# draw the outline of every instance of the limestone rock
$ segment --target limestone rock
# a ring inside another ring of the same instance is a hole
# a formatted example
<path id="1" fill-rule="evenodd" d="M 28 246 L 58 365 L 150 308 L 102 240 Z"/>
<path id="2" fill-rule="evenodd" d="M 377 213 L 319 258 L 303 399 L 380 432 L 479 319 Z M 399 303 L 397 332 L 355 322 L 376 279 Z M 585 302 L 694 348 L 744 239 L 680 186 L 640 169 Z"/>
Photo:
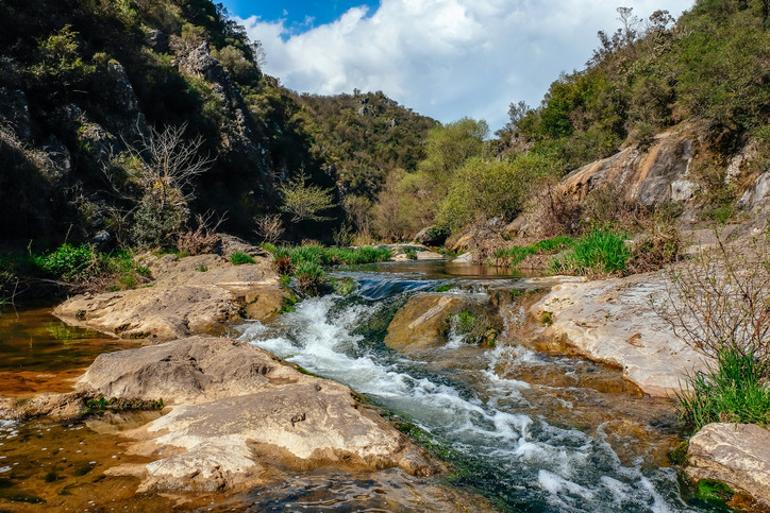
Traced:
<path id="1" fill-rule="evenodd" d="M 280 308 L 284 296 L 277 277 L 270 267 L 268 258 L 259 258 L 257 263 L 235 266 L 222 257 L 215 255 L 203 255 L 178 259 L 170 254 L 160 257 L 145 256 L 144 261 L 156 279 L 150 286 L 131 290 L 73 297 L 57 307 L 52 313 L 67 323 L 86 327 L 125 338 L 143 338 L 148 337 L 165 340 L 219 330 L 224 322 L 243 317 L 268 321 Z"/>
<path id="2" fill-rule="evenodd" d="M 687 475 L 695 481 L 706 479 L 723 482 L 744 493 L 765 506 L 770 506 L 770 431 L 757 425 L 743 424 L 713 423 L 706 426 L 697 433 L 689 442 Z"/>
<path id="3" fill-rule="evenodd" d="M 417 354 L 444 345 L 447 341 L 450 317 L 464 310 L 472 310 L 474 315 L 483 316 L 488 326 L 492 328 L 498 324 L 497 319 L 493 319 L 491 312 L 486 311 L 489 306 L 489 298 L 485 295 L 478 295 L 443 293 L 420 293 L 412 296 L 407 302 L 396 314 L 388 327 L 385 344 L 392 349 L 411 354 Z"/>
<path id="4" fill-rule="evenodd" d="M 667 396 L 680 389 L 689 373 L 704 366 L 704 358 L 674 334 L 671 328 L 651 307 L 650 299 L 666 292 L 665 273 L 657 272 L 628 277 L 558 285 L 547 295 L 530 309 L 530 314 L 536 319 L 548 318 L 548 326 L 543 328 L 546 335 L 554 337 L 566 337 L 566 341 L 586 357 L 622 368 L 625 377 L 640 387 L 644 392 L 654 396 Z"/>
<path id="5" fill-rule="evenodd" d="M 440 246 L 447 240 L 447 233 L 434 226 L 428 226 L 418 232 L 414 239 L 415 242 L 428 246 Z"/>
<path id="6" fill-rule="evenodd" d="M 397 466 L 415 474 L 429 474 L 434 470 L 419 450 L 375 412 L 358 404 L 348 388 L 338 383 L 304 374 L 254 346 L 225 339 L 196 337 L 99 356 L 78 383 L 80 393 L 138 400 L 163 400 L 172 406 L 171 411 L 147 425 L 125 435 L 138 441 L 130 451 L 157 458 L 147 465 L 113 468 L 111 473 L 134 475 L 143 480 L 139 491 L 210 491 L 241 488 L 259 482 L 265 470 L 275 467 L 305 469 L 315 466 L 331 465 L 371 470 Z"/>

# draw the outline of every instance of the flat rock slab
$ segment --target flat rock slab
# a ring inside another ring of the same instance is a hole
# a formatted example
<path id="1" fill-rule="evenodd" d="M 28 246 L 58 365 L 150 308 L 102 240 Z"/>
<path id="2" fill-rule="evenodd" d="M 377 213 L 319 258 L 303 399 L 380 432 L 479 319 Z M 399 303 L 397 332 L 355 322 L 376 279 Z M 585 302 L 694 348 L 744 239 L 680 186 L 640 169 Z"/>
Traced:
<path id="1" fill-rule="evenodd" d="M 770 431 L 757 425 L 742 424 L 714 423 L 706 426 L 693 436 L 689 442 L 687 475 L 695 481 L 706 479 L 720 481 L 749 496 L 765 506 L 770 506 Z"/>
<path id="2" fill-rule="evenodd" d="M 640 387 L 645 393 L 655 396 L 671 396 L 685 385 L 687 375 L 705 366 L 704 357 L 692 349 L 673 333 L 672 328 L 652 309 L 651 300 L 666 292 L 666 279 L 664 273 L 658 272 L 621 278 L 574 283 L 564 283 L 556 287 L 529 310 L 536 319 L 549 319 L 550 326 L 545 329 L 546 334 L 555 337 L 565 337 L 567 342 L 587 358 L 621 367 L 625 377 Z"/>
<path id="3" fill-rule="evenodd" d="M 234 265 L 218 255 L 204 255 L 182 258 L 166 255 L 160 257 L 144 257 L 155 279 L 149 286 L 131 290 L 93 295 L 89 294 L 73 297 L 56 308 L 52 313 L 69 324 L 82 326 L 124 338 L 151 338 L 166 340 L 215 331 L 225 322 L 241 317 L 267 320 L 280 309 L 284 297 L 276 275 L 271 269 L 269 259 L 256 256 L 256 264 Z"/>
<path id="4" fill-rule="evenodd" d="M 397 467 L 413 474 L 431 474 L 433 468 L 419 450 L 374 411 L 358 403 L 349 388 L 338 383 L 304 374 L 255 347 L 228 339 L 195 337 L 99 356 L 78 383 L 79 393 L 131 400 L 162 400 L 172 408 L 169 412 L 147 425 L 124 434 L 136 441 L 129 451 L 157 458 L 149 464 L 117 467 L 109 472 L 118 475 L 132 475 L 141 479 L 140 491 L 211 491 L 241 488 L 267 481 L 276 469 L 304 469 L 327 465 L 368 470 Z"/>

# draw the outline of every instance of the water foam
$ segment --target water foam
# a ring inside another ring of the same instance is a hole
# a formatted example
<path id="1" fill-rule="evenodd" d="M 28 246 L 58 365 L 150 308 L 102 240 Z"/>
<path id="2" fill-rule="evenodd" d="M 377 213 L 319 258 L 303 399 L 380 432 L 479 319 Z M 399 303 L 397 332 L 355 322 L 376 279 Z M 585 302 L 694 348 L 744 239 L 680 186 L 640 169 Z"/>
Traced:
<path id="1" fill-rule="evenodd" d="M 377 302 L 352 302 L 333 296 L 304 300 L 293 313 L 286 314 L 275 324 L 267 327 L 258 323 L 243 325 L 241 338 L 319 374 L 345 383 L 389 410 L 407 417 L 418 426 L 444 440 L 470 460 L 488 468 L 514 504 L 517 494 L 545 504 L 545 511 L 607 513 L 619 511 L 665 513 L 689 511 L 676 499 L 675 480 L 664 472 L 657 476 L 660 486 L 669 487 L 669 498 L 664 498 L 654 483 L 637 467 L 623 466 L 603 436 L 594 437 L 577 430 L 557 427 L 523 413 L 499 408 L 497 398 L 509 399 L 530 386 L 526 382 L 501 378 L 493 370 L 499 361 L 534 363 L 538 361 L 537 354 L 524 349 L 503 347 L 487 352 L 488 367 L 483 373 L 489 399 L 485 404 L 477 395 L 438 375 L 426 375 L 416 363 L 386 350 L 381 344 L 374 346 L 355 330 L 385 305 L 384 298 L 428 287 L 421 282 L 409 281 L 405 284 L 389 277 L 385 283 L 361 279 L 364 297 L 377 297 Z"/>

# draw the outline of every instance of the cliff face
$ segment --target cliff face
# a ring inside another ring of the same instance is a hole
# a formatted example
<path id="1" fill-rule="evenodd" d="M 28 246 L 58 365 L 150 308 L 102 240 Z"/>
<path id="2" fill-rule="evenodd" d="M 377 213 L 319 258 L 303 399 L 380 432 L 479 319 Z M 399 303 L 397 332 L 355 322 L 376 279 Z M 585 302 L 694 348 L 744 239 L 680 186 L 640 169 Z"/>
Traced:
<path id="1" fill-rule="evenodd" d="M 673 206 L 682 213 L 679 218 L 682 225 L 692 225 L 703 219 L 709 206 L 709 198 L 719 196 L 727 207 L 734 211 L 733 217 L 750 227 L 765 226 L 770 212 L 770 167 L 763 160 L 756 141 L 751 140 L 729 159 L 718 157 L 709 138 L 706 125 L 695 121 L 685 122 L 657 135 L 646 145 L 634 144 L 626 147 L 610 157 L 593 162 L 577 169 L 565 176 L 553 189 L 554 196 L 572 204 L 584 205 L 592 192 L 604 189 L 627 205 L 638 205 L 651 208 Z M 538 236 L 542 210 L 530 208 L 507 227 L 509 233 L 520 236 Z"/>

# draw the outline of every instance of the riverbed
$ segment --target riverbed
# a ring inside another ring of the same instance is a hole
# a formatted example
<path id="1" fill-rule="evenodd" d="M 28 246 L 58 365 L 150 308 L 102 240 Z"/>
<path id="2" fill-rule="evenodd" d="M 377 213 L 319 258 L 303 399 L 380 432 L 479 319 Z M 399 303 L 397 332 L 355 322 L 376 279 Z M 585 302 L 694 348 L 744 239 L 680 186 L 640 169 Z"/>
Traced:
<path id="1" fill-rule="evenodd" d="M 388 324 L 399 307 L 413 294 L 440 289 L 450 294 L 483 296 L 490 288 L 507 289 L 519 278 L 496 269 L 409 262 L 338 271 L 334 275 L 355 280 L 358 289 L 351 295 L 307 299 L 272 323 L 246 322 L 230 328 L 233 336 L 267 350 L 318 375 L 343 382 L 380 409 L 396 425 L 449 465 L 450 470 L 440 478 L 416 479 L 394 469 L 367 475 L 321 470 L 287 476 L 282 485 L 253 490 L 235 497 L 210 496 L 184 501 L 156 496 L 132 496 L 135 479 L 105 477 L 104 470 L 133 458 L 122 451 L 119 431 L 146 420 L 139 413 L 63 426 L 39 421 L 20 425 L 4 422 L 0 439 L 0 511 L 76 511 L 85 504 L 85 510 L 148 511 L 192 510 L 237 511 L 429 511 L 430 497 L 447 501 L 447 488 L 465 499 L 478 495 L 478 509 L 518 512 L 664 513 L 712 511 L 689 500 L 668 455 L 681 441 L 673 401 L 646 397 L 613 369 L 565 354 L 542 352 L 524 340 L 499 340 L 494 348 L 478 348 L 452 336 L 446 345 L 418 358 L 391 351 L 383 342 Z M 76 376 L 101 352 L 133 345 L 64 326 L 42 310 L 21 314 L 15 324 L 8 313 L 0 317 L 0 352 L 0 396 L 22 396 L 43 391 L 66 391 Z"/>

